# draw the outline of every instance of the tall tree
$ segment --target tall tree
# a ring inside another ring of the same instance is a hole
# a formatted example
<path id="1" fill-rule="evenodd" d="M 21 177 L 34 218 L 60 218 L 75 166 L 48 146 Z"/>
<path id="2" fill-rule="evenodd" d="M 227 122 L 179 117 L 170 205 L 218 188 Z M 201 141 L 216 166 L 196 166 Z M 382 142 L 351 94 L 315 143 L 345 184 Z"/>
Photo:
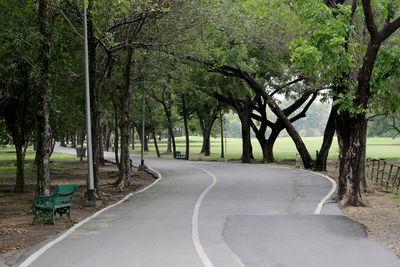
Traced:
<path id="1" fill-rule="evenodd" d="M 51 147 L 51 133 L 49 121 L 49 112 L 47 100 L 49 88 L 50 76 L 50 67 L 51 29 L 52 17 L 50 5 L 50 0 L 39 0 L 39 7 L 38 11 L 39 25 L 41 37 L 41 42 L 39 58 L 40 62 L 40 71 L 38 83 L 36 89 L 37 113 L 36 111 L 37 125 L 37 148 L 36 152 L 37 180 L 36 193 L 39 195 L 50 195 L 50 174 L 49 170 Z"/>
<path id="2" fill-rule="evenodd" d="M 297 44 L 293 54 L 295 59 L 302 58 L 303 66 L 307 66 L 308 70 L 315 74 L 318 68 L 320 77 L 331 82 L 334 86 L 336 99 L 335 104 L 339 105 L 336 120 L 337 137 L 340 148 L 340 167 L 338 200 L 344 205 L 364 205 L 361 199 L 360 182 L 365 179 L 365 159 L 367 120 L 367 114 L 370 107 L 370 100 L 376 91 L 376 80 L 372 79 L 375 64 L 379 56 L 379 52 L 383 44 L 400 26 L 400 17 L 394 20 L 397 11 L 391 1 L 385 1 L 385 4 L 372 7 L 371 1 L 364 0 L 360 1 L 352 1 L 350 5 L 345 5 L 343 1 L 335 1 L 332 6 L 331 1 L 315 1 L 310 2 L 299 1 L 298 10 L 302 10 L 304 17 L 317 23 L 310 24 L 309 28 L 318 28 L 319 32 L 313 32 L 311 37 Z M 365 55 L 360 57 L 358 47 L 365 47 Z M 372 11 L 378 7 L 382 12 Z M 361 3 L 362 9 L 357 8 Z M 359 10 L 363 13 L 356 14 Z"/>

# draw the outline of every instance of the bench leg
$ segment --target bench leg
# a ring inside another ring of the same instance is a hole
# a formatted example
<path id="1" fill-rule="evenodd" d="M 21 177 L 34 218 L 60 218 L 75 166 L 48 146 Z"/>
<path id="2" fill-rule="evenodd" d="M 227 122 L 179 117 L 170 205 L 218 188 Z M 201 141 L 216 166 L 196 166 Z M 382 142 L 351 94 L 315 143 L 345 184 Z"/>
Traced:
<path id="1" fill-rule="evenodd" d="M 53 210 L 52 209 L 51 220 L 53 224 L 54 226 L 55 224 L 55 211 Z"/>
<path id="2" fill-rule="evenodd" d="M 35 209 L 35 214 L 32 224 L 34 224 L 38 216 L 38 213 Z"/>

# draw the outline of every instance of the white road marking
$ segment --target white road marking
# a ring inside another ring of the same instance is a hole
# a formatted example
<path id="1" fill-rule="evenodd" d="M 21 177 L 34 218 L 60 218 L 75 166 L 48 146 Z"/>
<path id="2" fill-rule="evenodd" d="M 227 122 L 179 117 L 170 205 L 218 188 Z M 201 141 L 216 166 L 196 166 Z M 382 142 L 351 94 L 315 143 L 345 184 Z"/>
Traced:
<path id="1" fill-rule="evenodd" d="M 213 179 L 213 181 L 200 196 L 197 201 L 195 205 L 194 211 L 192 219 L 192 235 L 193 243 L 198 254 L 205 267 L 212 267 L 214 266 L 210 260 L 201 244 L 199 234 L 199 212 L 202 201 L 205 196 L 214 185 L 216 184 L 217 180 L 216 176 L 214 174 L 207 170 L 199 167 L 193 167 L 203 171 L 210 175 Z M 232 250 L 229 246 L 228 247 L 233 255 L 233 257 L 241 267 L 245 267 L 245 266 L 240 259 Z"/>
<path id="2" fill-rule="evenodd" d="M 315 210 L 313 214 L 316 215 L 320 215 L 324 204 L 331 196 L 335 193 L 337 186 L 336 182 L 331 178 L 327 176 L 317 172 L 306 170 L 294 168 L 279 166 L 272 166 L 270 167 L 282 168 L 286 169 L 297 170 L 307 172 L 321 176 L 330 181 L 332 185 L 330 192 L 320 201 Z"/>
<path id="3" fill-rule="evenodd" d="M 319 173 L 313 172 L 314 173 L 323 177 L 327 179 L 332 183 L 332 187 L 330 191 L 320 202 L 315 210 L 313 214 L 316 215 L 320 215 L 321 213 L 322 208 L 325 202 L 335 193 L 337 186 L 335 181 L 329 177 L 325 175 Z"/>
<path id="4" fill-rule="evenodd" d="M 203 248 L 200 242 L 199 233 L 199 212 L 202 201 L 205 196 L 212 187 L 216 184 L 217 180 L 216 176 L 210 172 L 202 168 L 196 167 L 194 167 L 201 170 L 207 173 L 213 178 L 213 182 L 205 189 L 198 199 L 195 205 L 195 206 L 192 219 L 192 238 L 194 246 L 201 260 L 205 267 L 212 267 L 214 266 L 208 257 Z"/>
<path id="5" fill-rule="evenodd" d="M 31 255 L 23 262 L 18 266 L 21 267 L 27 267 L 54 245 L 60 242 L 67 237 L 77 229 L 86 223 L 99 215 L 105 211 L 118 205 L 119 205 L 128 199 L 133 195 L 143 192 L 147 190 L 156 184 L 162 179 L 162 175 L 157 171 L 151 168 L 148 169 L 150 169 L 156 173 L 157 173 L 159 178 L 151 184 L 147 186 L 141 190 L 131 193 L 126 196 L 121 200 L 116 203 L 106 207 L 99 211 L 95 213 L 91 216 L 82 221 L 81 221 L 77 224 L 72 226 L 72 227 L 55 239 L 51 241 Z"/>

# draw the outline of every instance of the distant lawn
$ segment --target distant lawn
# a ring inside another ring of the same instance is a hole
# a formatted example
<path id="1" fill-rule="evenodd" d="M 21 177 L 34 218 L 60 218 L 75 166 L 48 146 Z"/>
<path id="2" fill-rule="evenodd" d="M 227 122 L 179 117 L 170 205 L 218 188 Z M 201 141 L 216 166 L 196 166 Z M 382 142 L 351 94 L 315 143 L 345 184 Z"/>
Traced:
<path id="1" fill-rule="evenodd" d="M 367 138 L 367 157 L 375 158 L 396 159 L 400 159 L 400 139 L 382 138 Z M 190 158 L 193 160 L 217 160 L 224 161 L 220 157 L 221 146 L 220 142 L 220 138 L 211 138 L 211 151 L 212 155 L 209 157 L 205 157 L 199 154 L 202 144 L 202 137 L 196 136 L 190 136 Z M 293 142 L 290 137 L 281 137 L 277 139 L 274 148 L 274 155 L 276 160 L 289 159 L 295 159 L 297 151 Z M 228 159 L 233 160 L 240 159 L 242 150 L 242 143 L 240 138 L 227 138 L 227 151 Z M 304 137 L 303 141 L 312 157 L 315 158 L 316 151 L 319 150 L 322 143 L 322 137 Z M 257 140 L 252 138 L 253 152 L 256 159 L 262 159 L 262 152 Z M 339 153 L 337 140 L 335 137 L 329 154 L 329 159 L 336 159 Z M 185 137 L 177 137 L 176 142 L 177 150 L 183 152 L 185 151 Z M 165 153 L 167 146 L 166 140 L 162 140 L 162 142 L 158 143 L 161 154 Z M 144 154 L 156 156 L 155 155 L 154 143 L 150 141 L 149 146 L 150 151 Z M 140 153 L 140 143 L 135 146 L 135 153 Z M 161 155 L 164 157 L 168 157 L 170 155 Z"/>
<path id="2" fill-rule="evenodd" d="M 0 148 L 0 182 L 5 179 L 14 178 L 16 174 L 16 157 L 15 148 L 8 146 L 10 147 Z M 33 164 L 35 156 L 35 152 L 29 149 L 26 154 L 25 161 L 25 173 L 30 172 L 36 170 Z M 62 154 L 58 154 L 54 153 L 51 157 L 51 161 L 69 161 L 80 160 L 75 156 Z M 69 165 L 63 166 L 65 165 L 51 165 L 51 168 L 64 168 Z"/>
<path id="3" fill-rule="evenodd" d="M 367 157 L 376 158 L 393 159 L 400 159 L 400 139 L 382 138 L 368 138 L 367 143 Z M 190 136 L 190 160 L 209 160 L 224 161 L 220 156 L 221 147 L 219 138 L 211 138 L 211 151 L 212 155 L 209 157 L 204 157 L 200 152 L 202 144 L 202 137 L 196 136 Z M 16 169 L 16 157 L 15 150 L 11 147 L 0 148 L 0 182 L 5 179 L 11 178 L 15 177 Z M 286 137 L 282 137 L 277 139 L 274 149 L 274 155 L 276 160 L 289 159 L 295 159 L 297 151 L 294 144 L 290 138 Z M 241 156 L 241 139 L 237 138 L 227 138 L 227 154 L 229 160 L 239 160 Z M 305 137 L 303 140 L 307 147 L 312 157 L 315 158 L 316 150 L 319 150 L 322 142 L 322 137 Z M 34 171 L 33 161 L 35 156 L 34 151 L 28 150 L 26 156 L 25 172 Z M 80 160 L 75 156 L 71 155 L 59 154 L 54 153 L 50 159 L 54 161 L 69 161 Z M 252 139 L 253 153 L 256 159 L 262 159 L 262 154 L 261 149 L 256 139 Z M 329 156 L 330 159 L 336 159 L 338 155 L 338 147 L 336 138 L 335 137 Z M 177 151 L 185 152 L 185 137 L 178 137 L 176 139 Z M 166 139 L 158 143 L 162 157 L 168 157 L 172 158 L 172 155 L 165 155 L 167 144 Z M 153 142 L 149 143 L 150 152 L 144 153 L 148 155 L 156 156 Z M 68 168 L 69 165 L 56 164 L 58 165 L 51 165 L 51 168 Z M 140 143 L 135 146 L 135 153 L 140 154 Z"/>

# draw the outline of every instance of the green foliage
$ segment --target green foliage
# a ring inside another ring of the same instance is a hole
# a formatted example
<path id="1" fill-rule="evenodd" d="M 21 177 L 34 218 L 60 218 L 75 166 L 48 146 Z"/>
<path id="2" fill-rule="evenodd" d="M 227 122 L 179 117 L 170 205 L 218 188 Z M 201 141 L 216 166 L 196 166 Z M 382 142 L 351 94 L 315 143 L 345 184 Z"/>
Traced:
<path id="1" fill-rule="evenodd" d="M 354 60 L 351 53 L 347 51 L 344 45 L 349 34 L 353 32 L 353 27 L 350 23 L 351 6 L 340 6 L 337 10 L 333 11 L 321 0 L 314 0 L 312 1 L 296 1 L 296 11 L 301 20 L 304 32 L 307 37 L 295 40 L 291 43 L 292 57 L 292 62 L 302 69 L 305 74 L 326 84 L 332 83 L 334 79 L 349 72 L 350 68 L 354 67 Z"/>

